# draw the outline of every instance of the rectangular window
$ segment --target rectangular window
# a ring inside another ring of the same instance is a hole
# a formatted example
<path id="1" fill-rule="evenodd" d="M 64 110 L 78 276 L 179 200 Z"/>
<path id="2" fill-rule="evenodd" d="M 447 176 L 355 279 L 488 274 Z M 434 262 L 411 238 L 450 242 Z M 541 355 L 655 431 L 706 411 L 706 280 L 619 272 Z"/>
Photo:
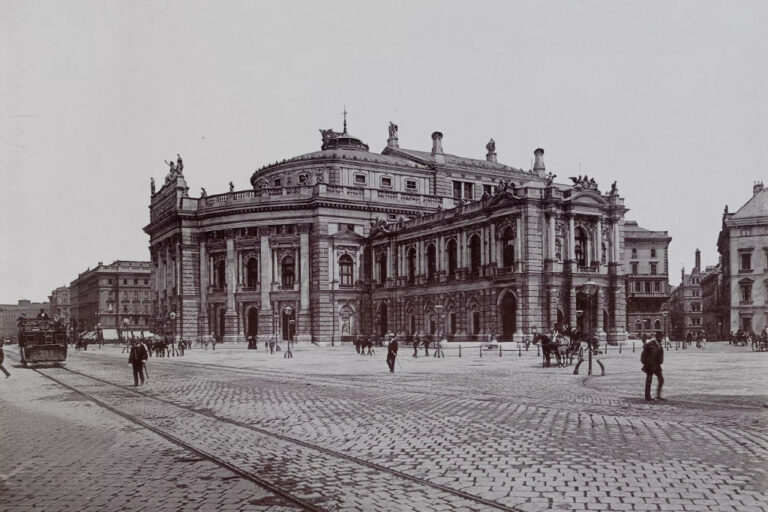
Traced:
<path id="1" fill-rule="evenodd" d="M 752 329 L 752 321 L 751 323 L 752 318 L 750 317 L 742 317 L 742 329 L 746 331 L 751 331 Z"/>
<path id="2" fill-rule="evenodd" d="M 390 177 L 382 177 L 381 180 L 381 187 L 386 188 L 392 188 L 392 178 Z"/>
<path id="3" fill-rule="evenodd" d="M 661 292 L 661 283 L 660 281 L 656 281 L 655 283 L 654 281 L 654 291 L 657 292 Z"/>
<path id="4" fill-rule="evenodd" d="M 645 283 L 645 293 L 651 293 L 651 283 L 647 281 Z"/>
<path id="5" fill-rule="evenodd" d="M 365 174 L 355 174 L 354 179 L 355 186 L 356 185 L 364 185 L 367 183 L 367 179 Z"/>
<path id="6" fill-rule="evenodd" d="M 112 279 L 108 279 L 108 284 L 110 285 L 114 284 L 112 282 Z"/>
<path id="7" fill-rule="evenodd" d="M 282 185 L 282 180 L 279 178 L 275 178 L 273 184 L 274 187 L 281 187 Z"/>
<path id="8" fill-rule="evenodd" d="M 406 183 L 406 190 L 412 192 L 413 192 L 417 191 L 417 184 L 415 180 L 407 180 Z"/>
<path id="9" fill-rule="evenodd" d="M 127 285 L 128 284 L 127 279 L 123 279 L 123 285 Z"/>
<path id="10" fill-rule="evenodd" d="M 742 284 L 741 287 L 741 293 L 740 298 L 742 304 L 751 304 L 751 284 Z"/>
<path id="11" fill-rule="evenodd" d="M 483 193 L 489 195 L 493 194 L 492 193 L 492 185 L 486 184 L 484 184 L 483 187 Z"/>
<path id="12" fill-rule="evenodd" d="M 656 251 L 655 249 L 651 249 L 650 252 L 650 257 L 652 258 L 656 258 Z"/>
<path id="13" fill-rule="evenodd" d="M 634 275 L 638 275 L 638 263 L 634 262 L 632 264 L 631 262 L 632 270 L 632 274 Z"/>
<path id="14" fill-rule="evenodd" d="M 636 281 L 635 284 L 635 291 L 639 293 L 642 292 L 642 282 L 638 281 Z"/>
<path id="15" fill-rule="evenodd" d="M 456 199 L 460 199 L 462 195 L 462 182 L 458 181 L 453 181 L 453 197 Z"/>
<path id="16" fill-rule="evenodd" d="M 656 275 L 657 273 L 657 264 L 655 263 L 651 263 L 650 266 L 650 271 L 651 275 Z"/>
<path id="17" fill-rule="evenodd" d="M 741 262 L 740 270 L 750 270 L 752 269 L 751 264 L 751 254 L 749 253 L 744 253 L 740 254 L 740 264 Z"/>
<path id="18" fill-rule="evenodd" d="M 134 284 L 137 285 L 139 284 L 139 280 L 138 279 L 134 279 Z"/>
<path id="19" fill-rule="evenodd" d="M 473 184 L 471 183 L 465 182 L 464 185 L 464 199 L 472 200 L 473 198 Z"/>

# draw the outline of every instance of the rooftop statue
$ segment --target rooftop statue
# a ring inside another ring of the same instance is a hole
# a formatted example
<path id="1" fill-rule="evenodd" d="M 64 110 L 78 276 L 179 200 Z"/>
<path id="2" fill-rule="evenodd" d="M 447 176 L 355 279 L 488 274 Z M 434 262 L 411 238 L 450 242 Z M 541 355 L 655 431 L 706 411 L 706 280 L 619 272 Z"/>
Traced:
<path id="1" fill-rule="evenodd" d="M 392 138 L 397 138 L 398 136 L 398 126 L 392 122 L 390 120 L 388 129 L 389 131 L 389 137 Z"/>
<path id="2" fill-rule="evenodd" d="M 618 195 L 617 181 L 615 181 L 611 184 L 610 195 Z"/>
<path id="3" fill-rule="evenodd" d="M 553 185 L 554 180 L 557 176 L 558 175 L 551 173 L 553 172 L 548 172 L 546 176 L 545 177 L 545 186 L 549 187 Z"/>
<path id="4" fill-rule="evenodd" d="M 490 153 L 495 153 L 496 151 L 496 147 L 495 142 L 493 138 L 491 138 L 489 142 L 486 144 L 486 148 L 489 154 Z"/>
<path id="5" fill-rule="evenodd" d="M 155 181 L 153 177 L 151 177 L 150 180 L 151 190 L 151 194 L 154 195 L 155 195 L 156 191 Z"/>
<path id="6" fill-rule="evenodd" d="M 207 192 L 205 188 L 201 187 L 201 198 L 206 198 L 207 196 Z"/>
<path id="7" fill-rule="evenodd" d="M 181 157 L 180 154 L 177 153 L 177 162 L 176 166 L 177 172 L 178 174 L 182 174 L 183 168 L 183 162 Z"/>
<path id="8" fill-rule="evenodd" d="M 173 161 L 169 162 L 166 159 L 165 163 L 169 166 L 169 172 L 166 176 L 165 181 L 166 184 L 170 183 L 176 176 L 177 174 L 175 163 Z"/>
<path id="9" fill-rule="evenodd" d="M 323 144 L 327 143 L 331 139 L 336 137 L 338 135 L 332 130 L 334 129 L 325 129 L 327 130 L 320 129 Z"/>
<path id="10" fill-rule="evenodd" d="M 232 181 L 230 181 L 229 184 L 229 190 L 230 192 L 234 192 L 234 185 Z"/>

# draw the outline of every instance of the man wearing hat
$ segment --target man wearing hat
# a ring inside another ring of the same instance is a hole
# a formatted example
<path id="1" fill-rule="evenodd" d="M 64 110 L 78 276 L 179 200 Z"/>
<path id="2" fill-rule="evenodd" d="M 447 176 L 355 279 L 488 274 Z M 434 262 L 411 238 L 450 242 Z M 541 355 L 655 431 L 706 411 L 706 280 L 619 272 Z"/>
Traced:
<path id="1" fill-rule="evenodd" d="M 144 373 L 144 363 L 148 358 L 148 354 L 144 345 L 138 343 L 136 339 L 131 340 L 131 346 L 128 363 L 132 365 L 133 370 L 134 386 L 138 386 L 140 379 L 142 386 L 145 380 Z"/>
<path id="2" fill-rule="evenodd" d="M 653 374 L 657 376 L 657 399 L 662 400 L 661 394 L 664 381 L 662 372 L 662 368 L 664 353 L 661 342 L 663 337 L 662 331 L 656 331 L 655 336 L 644 345 L 641 356 L 642 370 L 646 373 L 645 396 L 646 401 L 652 400 L 651 395 L 651 386 Z"/>

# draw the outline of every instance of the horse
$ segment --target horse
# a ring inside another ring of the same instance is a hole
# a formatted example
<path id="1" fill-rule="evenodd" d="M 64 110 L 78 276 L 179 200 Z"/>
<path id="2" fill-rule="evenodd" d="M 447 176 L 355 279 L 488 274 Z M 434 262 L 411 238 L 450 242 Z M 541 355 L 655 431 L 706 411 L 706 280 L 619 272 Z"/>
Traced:
<path id="1" fill-rule="evenodd" d="M 534 344 L 541 343 L 543 360 L 542 367 L 551 367 L 551 360 L 553 353 L 557 360 L 557 364 L 560 365 L 560 357 L 557 343 L 552 341 L 550 337 L 539 333 L 534 336 L 533 341 Z"/>

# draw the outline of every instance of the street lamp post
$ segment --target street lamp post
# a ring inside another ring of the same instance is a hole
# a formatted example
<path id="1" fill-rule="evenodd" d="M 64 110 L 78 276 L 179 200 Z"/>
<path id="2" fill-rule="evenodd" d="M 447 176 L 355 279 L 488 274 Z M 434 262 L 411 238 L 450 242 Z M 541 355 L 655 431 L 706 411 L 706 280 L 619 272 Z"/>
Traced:
<path id="1" fill-rule="evenodd" d="M 437 316 L 437 339 L 435 347 L 435 353 L 434 353 L 436 357 L 440 357 L 440 344 L 442 337 L 441 311 L 443 310 L 444 306 L 440 304 L 434 306 L 435 311 Z"/>
<path id="2" fill-rule="evenodd" d="M 594 281 L 590 279 L 582 286 L 582 290 L 587 296 L 588 300 L 587 319 L 588 353 L 588 375 L 592 376 L 592 363 L 594 346 L 592 340 L 592 327 L 591 323 L 592 311 L 592 296 L 597 290 L 598 286 Z M 574 371 L 574 374 L 578 374 L 578 369 L 580 362 L 578 363 Z M 602 369 L 602 375 L 604 375 L 604 368 L 598 360 Z"/>
<path id="3" fill-rule="evenodd" d="M 336 319 L 337 314 L 336 310 L 335 295 L 335 291 L 338 280 L 334 279 L 331 283 L 331 295 L 332 317 L 332 331 L 331 346 L 334 347 L 335 345 Z"/>
<path id="4" fill-rule="evenodd" d="M 169 314 L 169 318 L 171 322 L 172 330 L 172 341 L 170 342 L 174 343 L 175 341 L 175 337 L 176 323 L 175 325 L 176 313 L 172 311 Z"/>
<path id="5" fill-rule="evenodd" d="M 664 319 L 664 328 L 665 340 L 669 341 L 668 340 L 668 329 L 667 320 L 668 312 L 669 311 L 665 310 L 661 312 Z"/>

